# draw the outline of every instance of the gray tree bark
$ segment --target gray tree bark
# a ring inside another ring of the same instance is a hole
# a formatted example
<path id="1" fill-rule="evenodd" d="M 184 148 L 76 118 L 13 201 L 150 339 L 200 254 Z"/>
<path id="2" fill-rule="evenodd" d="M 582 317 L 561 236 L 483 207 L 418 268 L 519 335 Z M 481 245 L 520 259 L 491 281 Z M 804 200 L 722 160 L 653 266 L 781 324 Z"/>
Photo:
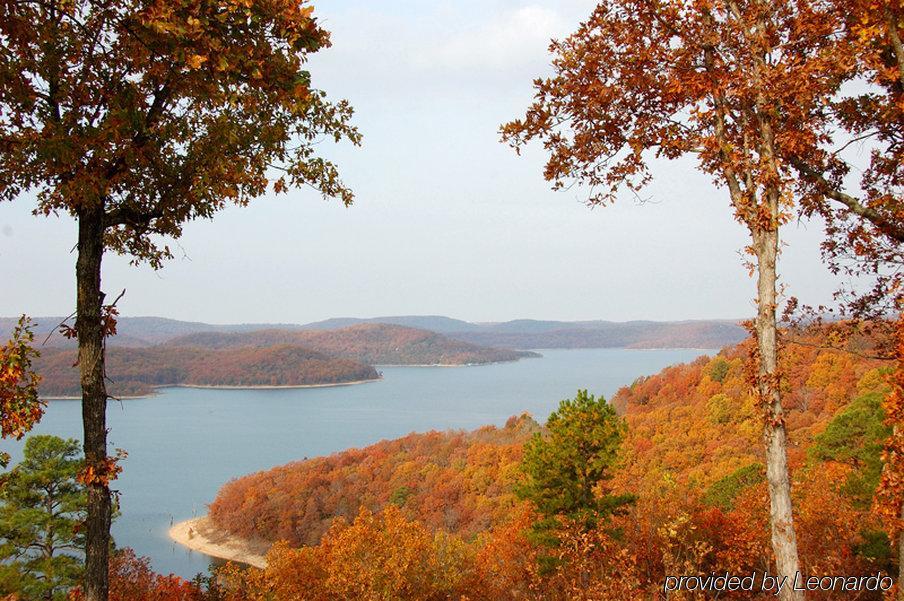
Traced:
<path id="1" fill-rule="evenodd" d="M 87 468 L 94 466 L 103 473 L 107 460 L 106 391 L 104 377 L 104 335 L 102 317 L 103 293 L 101 289 L 101 266 L 104 249 L 103 205 L 80 211 L 78 215 L 78 255 L 76 267 L 77 295 L 76 326 L 82 400 L 85 463 Z M 84 591 L 87 601 L 108 601 L 108 568 L 112 507 L 109 487 L 106 483 L 90 482 L 87 487 L 88 498 L 86 531 Z"/>
<path id="2" fill-rule="evenodd" d="M 765 410 L 764 437 L 767 479 L 770 501 L 771 540 L 778 576 L 786 578 L 786 583 L 780 595 L 781 601 L 803 601 L 803 592 L 793 590 L 794 579 L 799 571 L 798 549 L 793 520 L 790 477 L 787 462 L 787 434 L 784 422 L 779 382 L 776 307 L 776 266 L 778 250 L 778 228 L 774 228 L 754 233 L 754 245 L 758 266 L 758 313 L 755 326 L 759 357 L 758 376 L 758 391 Z M 777 221 L 778 207 L 777 197 L 766 201 Z"/>

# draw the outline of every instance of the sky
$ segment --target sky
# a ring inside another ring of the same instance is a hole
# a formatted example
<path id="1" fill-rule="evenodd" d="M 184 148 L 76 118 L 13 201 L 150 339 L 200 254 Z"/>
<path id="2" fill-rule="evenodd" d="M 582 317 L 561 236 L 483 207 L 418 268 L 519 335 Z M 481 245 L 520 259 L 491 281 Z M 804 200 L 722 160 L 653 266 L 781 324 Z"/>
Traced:
<path id="1" fill-rule="evenodd" d="M 551 319 L 668 320 L 746 317 L 754 312 L 755 283 L 744 267 L 741 251 L 748 242 L 745 230 L 733 220 L 726 191 L 695 170 L 693 159 L 654 164 L 654 181 L 639 201 L 627 194 L 610 207 L 589 209 L 581 189 L 553 192 L 542 176 L 544 153 L 536 144 L 520 156 L 499 142 L 498 126 L 523 114 L 532 97 L 532 79 L 549 72 L 548 40 L 566 35 L 591 13 L 594 2 L 583 0 L 534 1 L 498 0 L 407 0 L 377 3 L 360 0 L 323 0 L 314 4 L 322 23 L 332 34 L 332 47 L 315 55 L 309 66 L 314 84 L 335 99 L 347 98 L 356 109 L 355 122 L 364 136 L 363 147 L 321 145 L 324 154 L 337 162 L 357 197 L 351 209 L 305 188 L 258 199 L 246 208 L 227 208 L 211 221 L 191 222 L 174 248 L 176 257 L 160 271 L 130 265 L 127 257 L 106 256 L 102 287 L 112 296 L 127 290 L 119 305 L 122 315 L 151 315 L 216 323 L 265 322 L 302 323 L 338 316 L 440 314 L 473 321 L 499 321 L 517 318 Z M 74 310 L 76 225 L 69 217 L 33 217 L 34 197 L 26 196 L 0 206 L 0 315 L 64 315 Z M 794 223 L 785 228 L 780 272 L 789 292 L 811 303 L 827 302 L 836 284 L 819 259 L 820 226 L 816 223 Z"/>

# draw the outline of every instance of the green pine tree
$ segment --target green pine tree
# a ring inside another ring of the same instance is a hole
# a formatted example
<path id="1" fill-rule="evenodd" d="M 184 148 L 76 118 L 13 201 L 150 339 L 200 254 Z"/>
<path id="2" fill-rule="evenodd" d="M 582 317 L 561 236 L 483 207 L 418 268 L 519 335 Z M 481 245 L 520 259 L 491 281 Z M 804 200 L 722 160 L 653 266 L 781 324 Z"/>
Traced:
<path id="1" fill-rule="evenodd" d="M 78 583 L 83 571 L 81 552 L 84 542 L 79 526 L 84 522 L 87 499 L 84 487 L 76 478 L 83 465 L 78 442 L 47 435 L 33 435 L 26 440 L 23 460 L 6 475 L 0 488 L 0 594 L 17 593 L 22 599 L 54 601 L 65 599 L 70 588 Z"/>
<path id="2" fill-rule="evenodd" d="M 611 471 L 617 459 L 619 449 L 626 430 L 626 424 L 602 397 L 597 399 L 585 390 L 579 390 L 574 400 L 563 400 L 556 411 L 549 416 L 544 434 L 536 433 L 526 445 L 522 465 L 524 479 L 516 489 L 519 498 L 531 500 L 549 524 L 561 517 L 582 522 L 589 528 L 634 499 L 630 496 L 606 494 L 603 484 L 611 478 Z"/>

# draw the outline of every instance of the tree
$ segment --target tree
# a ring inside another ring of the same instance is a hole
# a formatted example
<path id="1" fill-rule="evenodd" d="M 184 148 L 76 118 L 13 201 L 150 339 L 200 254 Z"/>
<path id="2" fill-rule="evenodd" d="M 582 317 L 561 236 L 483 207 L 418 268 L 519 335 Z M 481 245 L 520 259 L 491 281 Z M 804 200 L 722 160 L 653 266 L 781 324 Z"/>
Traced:
<path id="1" fill-rule="evenodd" d="M 583 523 L 589 528 L 621 506 L 631 501 L 630 497 L 605 494 L 601 486 L 610 478 L 626 427 L 623 421 L 601 396 L 598 400 L 585 390 L 579 390 L 575 398 L 561 401 L 558 409 L 549 416 L 546 426 L 546 434 L 536 433 L 525 445 L 522 469 L 526 479 L 515 489 L 520 498 L 532 501 L 540 514 L 548 519 L 565 518 Z"/>
<path id="2" fill-rule="evenodd" d="M 751 376 L 764 413 L 763 433 L 771 511 L 771 538 L 778 573 L 792 580 L 799 567 L 787 458 L 787 437 L 779 381 L 776 291 L 779 232 L 795 203 L 793 170 L 781 157 L 790 148 L 802 157 L 815 152 L 826 127 L 825 105 L 852 70 L 845 57 L 854 54 L 834 33 L 842 29 L 842 17 L 825 5 L 803 1 L 756 0 L 745 3 L 723 0 L 689 3 L 677 0 L 611 0 L 601 3 L 572 36 L 552 44 L 554 76 L 536 82 L 537 96 L 524 118 L 502 126 L 503 140 L 518 148 L 533 139 L 541 139 L 550 155 L 544 175 L 559 188 L 574 180 L 590 186 L 590 204 L 608 204 L 625 188 L 635 193 L 651 180 L 649 165 L 654 158 L 671 159 L 694 154 L 701 169 L 727 190 L 733 214 L 750 232 L 751 272 L 757 272 L 757 318 L 749 325 L 757 343 L 750 362 Z M 800 592 L 784 591 L 782 599 L 801 599 Z"/>
<path id="3" fill-rule="evenodd" d="M 70 588 L 77 584 L 82 575 L 83 565 L 78 553 L 84 542 L 80 527 L 85 517 L 86 487 L 77 480 L 83 466 L 78 442 L 47 435 L 33 435 L 26 440 L 23 460 L 6 477 L 0 492 L 0 557 L 3 563 L 0 572 L 6 575 L 0 582 L 8 581 L 16 587 L 6 593 L 21 593 L 28 599 L 53 601 L 65 599 Z"/>
<path id="4" fill-rule="evenodd" d="M 825 430 L 814 438 L 814 444 L 809 451 L 813 458 L 824 461 L 830 460 L 849 465 L 852 470 L 848 477 L 844 491 L 858 508 L 870 506 L 879 483 L 882 467 L 881 457 L 883 442 L 887 439 L 891 432 L 884 422 L 884 413 L 882 409 L 883 394 L 878 392 L 870 392 L 857 397 L 844 409 L 837 414 L 827 426 Z"/>
<path id="5" fill-rule="evenodd" d="M 830 148 L 819 148 L 820 152 L 806 154 L 790 153 L 789 161 L 800 175 L 804 214 L 819 214 L 827 224 L 823 254 L 832 271 L 840 275 L 873 281 L 871 287 L 858 291 L 844 284 L 835 295 L 841 300 L 841 311 L 859 322 L 867 321 L 889 330 L 889 354 L 897 362 L 897 373 L 892 375 L 892 392 L 886 397 L 885 411 L 891 432 L 886 443 L 883 472 L 876 507 L 885 518 L 892 536 L 897 536 L 899 581 L 904 577 L 904 473 L 904 440 L 901 383 L 904 378 L 904 315 L 904 200 L 901 193 L 904 178 L 904 6 L 897 0 L 833 0 L 834 9 L 844 17 L 842 35 L 853 50 L 853 66 L 856 77 L 870 85 L 854 87 L 854 92 L 840 94 L 830 104 L 835 125 L 853 141 L 865 140 L 871 144 L 869 165 L 860 171 L 859 185 L 852 189 L 851 166 L 840 153 Z M 904 587 L 899 587 L 899 599 L 904 599 Z M 887 318 L 898 313 L 897 323 Z"/>
<path id="6" fill-rule="evenodd" d="M 103 255 L 108 249 L 158 268 L 171 253 L 160 237 L 178 238 L 186 221 L 211 217 L 228 203 L 243 205 L 264 193 L 272 182 L 275 193 L 304 183 L 349 205 L 353 198 L 334 165 L 314 153 L 321 136 L 360 143 L 358 131 L 348 123 L 353 112 L 347 102 L 329 103 L 323 92 L 312 87 L 310 74 L 303 68 L 308 55 L 329 45 L 329 34 L 319 26 L 308 3 L 295 0 L 112 0 L 104 2 L 26 0 L 0 3 L 0 201 L 12 199 L 29 190 L 37 195 L 36 214 L 70 214 L 78 222 L 76 321 L 71 333 L 78 337 L 88 501 L 85 594 L 88 601 L 107 600 L 109 535 L 111 508 L 109 481 L 117 471 L 107 452 L 104 338 L 115 331 L 115 302 L 106 304 L 100 282 Z"/>
<path id="7" fill-rule="evenodd" d="M 43 403 L 38 396 L 38 388 L 39 378 L 31 365 L 38 356 L 38 352 L 33 347 L 33 334 L 30 328 L 30 320 L 23 315 L 14 330 L 10 339 L 0 350 L 0 437 L 21 439 L 43 415 Z M 9 455 L 5 453 L 0 453 L 0 467 L 8 465 Z"/>

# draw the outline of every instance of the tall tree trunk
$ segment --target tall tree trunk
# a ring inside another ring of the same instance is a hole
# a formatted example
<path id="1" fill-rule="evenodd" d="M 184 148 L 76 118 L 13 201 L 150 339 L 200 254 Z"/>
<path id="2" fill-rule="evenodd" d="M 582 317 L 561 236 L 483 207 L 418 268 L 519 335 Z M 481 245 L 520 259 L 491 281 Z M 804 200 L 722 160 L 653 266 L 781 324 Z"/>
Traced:
<path id="1" fill-rule="evenodd" d="M 754 233 L 754 248 L 758 263 L 758 313 L 755 326 L 759 357 L 758 378 L 758 391 L 765 410 L 764 436 L 767 478 L 770 501 L 771 540 L 776 562 L 777 576 L 787 578 L 780 597 L 783 601 L 803 601 L 803 592 L 793 590 L 794 580 L 799 570 L 799 565 L 796 536 L 793 523 L 790 479 L 787 461 L 787 435 L 784 422 L 779 383 L 776 311 L 776 267 L 778 248 L 778 208 L 777 197 L 767 201 L 774 219 L 774 226 Z"/>
<path id="2" fill-rule="evenodd" d="M 103 293 L 101 289 L 101 267 L 104 245 L 103 206 L 81 210 L 78 215 L 79 234 L 76 272 L 77 293 L 76 329 L 78 337 L 80 378 L 82 391 L 82 413 L 84 433 L 84 452 L 87 468 L 95 467 L 98 473 L 104 473 L 107 456 L 106 403 L 107 399 L 104 377 L 104 334 L 102 320 Z M 86 532 L 84 592 L 88 601 L 108 601 L 108 557 L 110 545 L 111 499 L 109 488 L 106 482 L 89 481 Z"/>

